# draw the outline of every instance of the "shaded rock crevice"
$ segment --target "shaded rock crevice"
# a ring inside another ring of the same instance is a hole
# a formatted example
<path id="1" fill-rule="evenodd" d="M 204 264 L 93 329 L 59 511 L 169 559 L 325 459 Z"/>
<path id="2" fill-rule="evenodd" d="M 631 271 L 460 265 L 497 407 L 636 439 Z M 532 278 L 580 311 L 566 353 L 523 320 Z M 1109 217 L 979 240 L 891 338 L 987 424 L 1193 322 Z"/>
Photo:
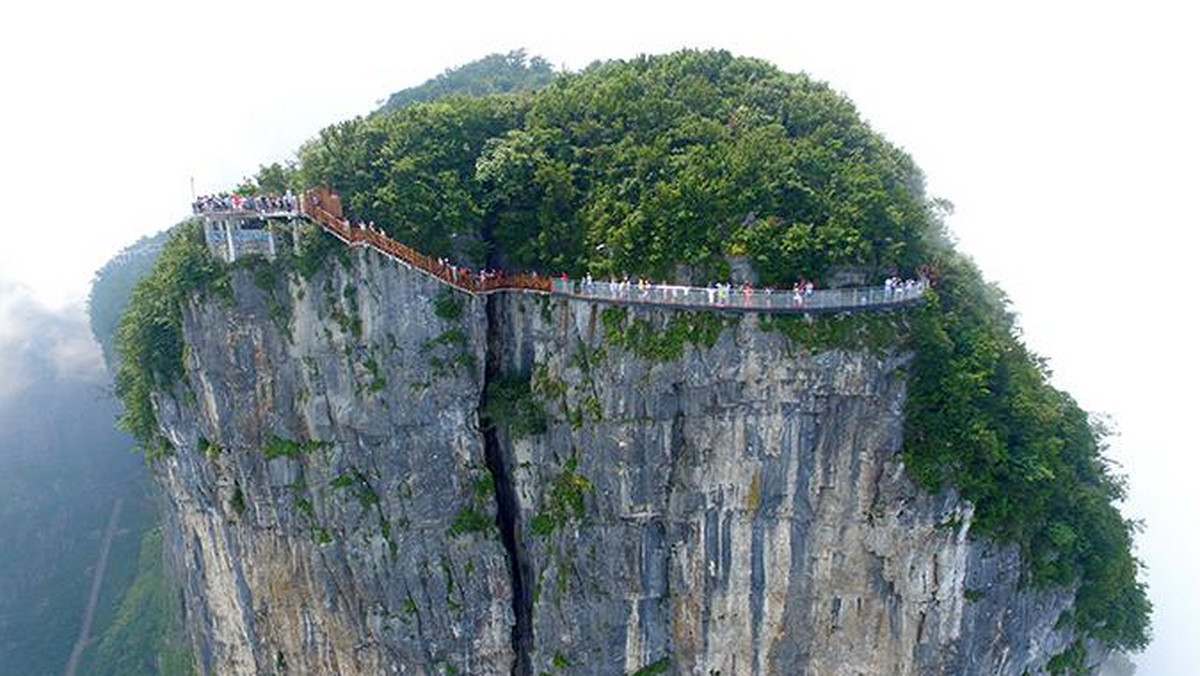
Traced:
<path id="1" fill-rule="evenodd" d="M 502 372 L 503 366 L 500 359 L 502 335 L 497 295 L 485 297 L 487 322 L 485 373 L 479 408 L 486 463 L 495 487 L 496 513 L 500 539 L 508 558 L 512 591 L 512 610 L 513 614 L 512 641 L 514 656 L 512 676 L 531 676 L 532 672 L 529 658 L 533 643 L 532 620 L 531 572 L 523 543 L 521 516 L 513 476 L 515 468 L 512 457 L 504 452 L 499 436 L 501 432 L 493 422 L 487 420 L 486 409 L 489 384 Z"/>

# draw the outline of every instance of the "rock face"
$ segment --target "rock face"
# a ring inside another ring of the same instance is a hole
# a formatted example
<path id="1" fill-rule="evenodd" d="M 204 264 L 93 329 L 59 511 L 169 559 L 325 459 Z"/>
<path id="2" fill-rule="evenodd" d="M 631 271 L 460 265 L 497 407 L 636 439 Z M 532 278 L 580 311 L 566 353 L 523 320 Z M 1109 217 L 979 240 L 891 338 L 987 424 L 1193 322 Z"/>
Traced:
<path id="1" fill-rule="evenodd" d="M 505 550 L 491 533 L 453 528 L 460 514 L 479 514 L 487 524 L 495 520 L 481 435 L 477 415 L 483 378 L 484 316 L 482 303 L 464 307 L 461 318 L 452 322 L 435 316 L 436 283 L 375 256 L 355 258 L 350 269 L 333 266 L 310 282 L 271 294 L 255 285 L 250 271 L 234 271 L 232 304 L 218 299 L 194 304 L 184 318 L 188 381 L 175 396 L 157 401 L 159 417 L 178 449 L 159 474 L 170 509 L 174 557 L 188 588 L 185 603 L 204 671 L 214 674 L 290 673 L 307 674 L 509 674 L 513 660 L 511 587 Z M 444 358 L 446 362 L 435 378 L 428 362 Z"/>
<path id="2" fill-rule="evenodd" d="M 1018 553 L 968 538 L 972 508 L 952 495 L 925 495 L 906 478 L 901 460 L 906 356 L 837 351 L 806 354 L 750 316 L 729 318 L 713 345 L 687 345 L 678 358 L 652 359 L 624 349 L 606 336 L 602 305 L 514 294 L 451 301 L 438 283 L 372 253 L 357 250 L 343 266 L 329 266 L 311 280 L 258 288 L 251 270 L 234 271 L 232 301 L 196 301 L 184 317 L 188 379 L 155 405 L 176 452 L 158 470 L 169 510 L 173 557 L 187 590 L 184 601 L 204 672 L 216 674 L 723 674 L 1033 674 L 1075 637 L 1053 626 L 1072 601 L 1070 590 L 1036 591 L 1020 585 Z M 496 382 L 533 382 L 517 418 L 546 418 L 543 426 L 495 415 Z M 641 309 L 629 313 L 655 327 L 671 321 L 672 312 Z"/>

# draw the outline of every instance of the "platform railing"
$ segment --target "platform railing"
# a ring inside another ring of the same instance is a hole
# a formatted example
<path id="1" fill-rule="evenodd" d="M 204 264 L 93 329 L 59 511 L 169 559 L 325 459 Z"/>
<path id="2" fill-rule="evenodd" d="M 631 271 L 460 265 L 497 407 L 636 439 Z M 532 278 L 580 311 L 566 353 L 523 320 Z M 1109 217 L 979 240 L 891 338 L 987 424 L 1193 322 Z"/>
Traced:
<path id="1" fill-rule="evenodd" d="M 552 294 L 627 304 L 644 304 L 753 311 L 784 312 L 822 311 L 899 305 L 920 300 L 929 286 L 924 280 L 894 288 L 884 287 L 869 287 L 814 290 L 808 293 L 769 289 L 756 289 L 713 287 L 699 287 L 657 284 L 645 286 L 629 283 L 554 279 L 552 285 Z"/>

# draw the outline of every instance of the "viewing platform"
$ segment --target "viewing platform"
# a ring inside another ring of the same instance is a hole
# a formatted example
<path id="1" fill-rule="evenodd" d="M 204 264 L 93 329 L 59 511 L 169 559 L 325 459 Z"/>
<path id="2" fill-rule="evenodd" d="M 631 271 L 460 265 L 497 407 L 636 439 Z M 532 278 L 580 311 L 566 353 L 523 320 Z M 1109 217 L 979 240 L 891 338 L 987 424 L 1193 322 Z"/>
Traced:
<path id="1" fill-rule="evenodd" d="M 294 209 L 203 209 L 197 214 L 203 217 L 206 242 L 211 253 L 229 263 L 247 255 L 260 255 L 272 259 L 277 255 L 277 243 L 270 224 L 294 228 L 304 221 L 311 221 L 350 247 L 367 247 L 405 266 L 429 276 L 450 287 L 472 295 L 511 291 L 552 295 L 610 304 L 673 307 L 684 309 L 744 312 L 807 314 L 890 309 L 920 303 L 930 284 L 925 278 L 881 286 L 847 288 L 782 290 L 723 284 L 710 287 L 570 279 L 530 273 L 480 273 L 432 258 L 388 237 L 381 229 L 353 225 L 343 217 L 338 195 L 326 187 L 309 190 L 296 200 Z"/>
<path id="2" fill-rule="evenodd" d="M 230 263 L 245 255 L 260 255 L 273 260 L 277 252 L 276 240 L 268 225 L 272 222 L 292 224 L 300 222 L 304 217 L 299 210 L 289 211 L 259 211 L 243 209 L 230 209 L 226 210 L 203 211 L 197 214 L 204 218 L 204 234 L 209 250 L 220 259 Z"/>

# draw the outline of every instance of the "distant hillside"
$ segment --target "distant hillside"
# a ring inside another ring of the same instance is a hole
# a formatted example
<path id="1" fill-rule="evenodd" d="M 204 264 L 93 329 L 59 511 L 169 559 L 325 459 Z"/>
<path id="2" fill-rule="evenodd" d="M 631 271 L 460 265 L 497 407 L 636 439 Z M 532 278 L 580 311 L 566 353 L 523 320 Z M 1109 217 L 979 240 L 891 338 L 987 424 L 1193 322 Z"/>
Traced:
<path id="1" fill-rule="evenodd" d="M 549 62 L 538 56 L 528 57 L 524 49 L 519 49 L 505 54 L 495 53 L 464 65 L 450 69 L 418 86 L 392 93 L 379 112 L 392 111 L 416 102 L 426 102 L 457 94 L 473 96 L 534 90 L 544 86 L 552 80 L 554 72 Z"/>
<path id="2" fill-rule="evenodd" d="M 92 631 L 93 639 L 84 653 L 79 673 L 97 676 L 124 674 L 159 674 L 163 676 L 185 676 L 193 673 L 189 646 L 183 633 L 178 606 L 165 568 L 161 531 L 155 527 L 155 511 L 141 472 L 137 472 L 137 481 L 126 486 L 128 496 L 133 498 L 122 514 L 120 537 L 101 592 L 100 610 Z M 128 305 L 133 288 L 154 266 L 170 233 L 169 229 L 141 239 L 119 252 L 95 273 L 88 301 L 89 323 L 93 336 L 102 349 L 104 358 L 110 369 L 114 367 L 114 344 L 120 318 Z M 124 452 L 132 442 L 111 430 L 112 410 L 106 407 L 98 429 L 110 432 L 121 439 L 119 450 Z"/>
<path id="3" fill-rule="evenodd" d="M 165 230 L 154 235 L 142 238 L 124 249 L 102 266 L 94 275 L 88 300 L 89 320 L 93 335 L 102 348 L 106 363 L 112 366 L 114 353 L 113 347 L 116 330 L 135 284 L 151 270 L 170 232 Z"/>

